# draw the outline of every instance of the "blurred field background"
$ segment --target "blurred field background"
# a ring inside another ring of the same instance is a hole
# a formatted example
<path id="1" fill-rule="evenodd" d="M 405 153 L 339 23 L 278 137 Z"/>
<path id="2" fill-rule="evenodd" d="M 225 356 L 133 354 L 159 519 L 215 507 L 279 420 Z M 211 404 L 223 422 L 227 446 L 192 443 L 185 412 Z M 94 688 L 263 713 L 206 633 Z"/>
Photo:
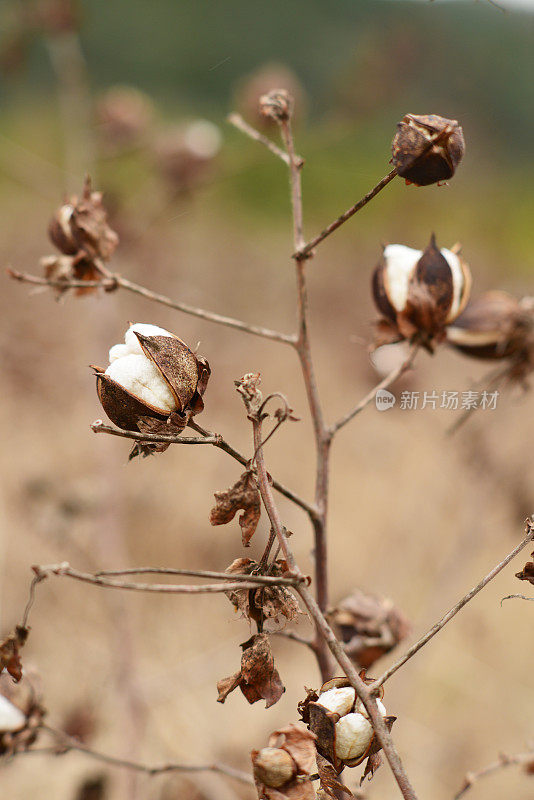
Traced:
<path id="1" fill-rule="evenodd" d="M 268 63 L 283 65 L 298 86 L 297 149 L 307 162 L 303 172 L 305 231 L 310 237 L 373 186 L 387 171 L 395 124 L 405 112 L 442 114 L 462 121 L 468 153 L 450 186 L 419 189 L 397 181 L 321 247 L 309 267 L 313 345 L 327 417 L 338 418 L 377 382 L 366 353 L 374 317 L 368 279 L 385 241 L 423 248 L 434 230 L 441 247 L 460 241 L 474 276 L 473 294 L 499 287 L 520 295 L 532 293 L 534 15 L 516 10 L 505 14 L 488 3 L 336 2 L 206 3 L 128 0 L 83 2 L 74 34 L 49 15 L 50 3 L 3 2 L 0 11 L 1 95 L 0 158 L 1 253 L 5 265 L 38 273 L 38 258 L 54 251 L 46 237 L 47 222 L 66 191 L 77 191 L 87 170 L 104 196 L 122 241 L 111 266 L 139 283 L 183 301 L 289 332 L 294 326 L 295 304 L 287 178 L 285 166 L 225 123 L 233 107 L 255 122 L 243 86 Z M 5 279 L 0 297 L 2 374 L 2 480 L 0 544 L 0 629 L 5 634 L 20 619 L 31 577 L 30 564 L 68 560 L 80 570 L 149 564 L 222 570 L 237 556 L 259 556 L 268 530 L 263 518 L 249 552 L 242 552 L 238 522 L 212 529 L 207 521 L 214 493 L 237 480 L 239 465 L 214 448 L 173 448 L 154 458 L 127 463 L 128 442 L 91 433 L 89 423 L 102 415 L 88 364 L 105 364 L 109 345 L 121 340 L 128 319 L 168 327 L 210 360 L 212 373 L 201 423 L 251 454 L 250 431 L 232 381 L 248 371 L 261 371 L 265 391 L 284 391 L 302 422 L 286 425 L 265 450 L 270 473 L 311 498 L 314 469 L 310 427 L 298 364 L 291 349 L 228 330 L 121 293 L 55 301 L 51 291 L 36 292 Z M 532 395 L 515 390 L 500 396 L 497 410 L 479 412 L 452 438 L 445 433 L 460 412 L 394 410 L 382 415 L 371 407 L 349 425 L 333 449 L 330 525 L 330 577 L 333 603 L 356 586 L 391 598 L 412 620 L 414 641 L 521 539 L 525 516 L 533 511 Z M 24 660 L 39 672 L 50 724 L 58 727 L 77 714 L 91 718 L 89 744 L 96 749 L 150 763 L 220 759 L 247 770 L 249 749 L 263 746 L 270 731 L 296 718 L 295 704 L 318 679 L 314 661 L 293 642 L 273 640 L 278 667 L 288 691 L 269 712 L 234 693 L 223 706 L 216 703 L 216 681 L 236 670 L 249 628 L 222 595 L 195 599 L 115 593 L 56 579 L 39 586 Z M 386 687 L 386 707 L 398 717 L 394 736 L 420 798 L 451 800 L 467 772 L 532 743 L 532 606 L 500 598 L 524 587 L 513 577 L 527 558 L 519 557 Z M 105 776 L 104 800 L 250 798 L 238 785 L 207 773 L 189 777 L 135 777 L 72 753 L 59 758 L 26 755 L 0 766 L 1 795 L 12 799 L 76 800 L 84 780 Z M 200 176 L 185 187 L 169 174 L 169 152 L 189 123 L 202 118 L 220 130 L 221 149 Z M 443 349 L 433 358 L 423 355 L 400 389 L 467 391 L 488 369 Z M 140 90 L 140 127 L 133 139 L 117 141 L 102 116 L 102 95 L 117 84 Z M 472 799 L 532 798 L 533 782 L 513 767 L 471 789 Z M 303 569 L 312 572 L 311 535 L 306 517 L 282 500 L 280 506 Z M 400 796 L 387 766 L 365 790 L 369 800 L 392 800 Z M 345 771 L 349 785 L 356 786 L 361 770 Z M 20 15 L 40 6 L 40 18 Z M 380 671 L 400 650 L 377 663 Z M 304 616 L 298 630 L 310 631 Z"/>

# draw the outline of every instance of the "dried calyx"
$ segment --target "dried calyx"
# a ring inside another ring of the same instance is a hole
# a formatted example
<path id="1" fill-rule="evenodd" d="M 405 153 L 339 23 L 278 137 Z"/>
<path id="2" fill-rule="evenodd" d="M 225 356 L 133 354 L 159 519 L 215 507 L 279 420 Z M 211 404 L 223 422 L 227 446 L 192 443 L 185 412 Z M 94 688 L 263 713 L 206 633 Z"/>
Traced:
<path id="1" fill-rule="evenodd" d="M 110 364 L 105 370 L 95 366 L 98 396 L 107 415 L 116 425 L 124 430 L 172 434 L 181 432 L 193 416 L 201 412 L 204 407 L 202 398 L 210 375 L 210 369 L 207 361 L 193 353 L 182 340 L 166 330 L 153 325 L 136 323 L 130 326 L 125 335 L 125 342 L 111 347 L 109 354 Z M 141 447 L 143 454 L 166 449 L 166 444 L 155 444 Z"/>
<path id="2" fill-rule="evenodd" d="M 378 327 L 377 346 L 405 339 L 417 340 L 432 351 L 432 340 L 440 341 L 444 338 L 446 326 L 450 324 L 460 315 L 469 298 L 471 279 L 469 268 L 456 252 L 438 248 L 433 234 L 429 244 L 424 252 L 396 244 L 386 246 L 381 260 L 373 272 L 372 287 L 375 304 L 383 316 Z"/>
<path id="3" fill-rule="evenodd" d="M 465 354 L 482 359 L 501 359 L 514 357 L 531 361 L 534 355 L 534 303 L 532 298 L 517 299 L 503 291 L 488 291 L 469 303 L 465 310 L 452 326 L 447 329 L 447 342 Z"/>
<path id="4" fill-rule="evenodd" d="M 378 597 L 355 589 L 352 594 L 341 601 L 329 614 L 329 621 L 338 637 L 344 644 L 345 652 L 358 667 L 368 668 L 379 658 L 393 649 L 408 633 L 410 629 L 409 621 L 393 604 L 389 599 Z"/>
<path id="5" fill-rule="evenodd" d="M 85 281 L 96 281 L 108 276 L 102 264 L 110 259 L 118 244 L 118 237 L 108 224 L 107 214 L 102 202 L 102 194 L 91 189 L 91 180 L 86 178 L 81 196 L 72 196 L 57 210 L 49 224 L 48 232 L 50 239 L 60 252 L 60 255 L 48 256 L 40 260 L 47 278 L 66 282 L 70 280 Z M 56 290 L 61 293 L 69 287 L 60 287 Z M 92 290 L 83 288 L 76 291 L 79 293 Z"/>
<path id="6" fill-rule="evenodd" d="M 376 770 L 380 762 L 378 755 L 380 747 L 370 720 L 367 710 L 346 678 L 334 678 L 324 684 L 319 692 L 310 692 L 304 702 L 299 705 L 301 716 L 315 735 L 317 751 L 334 769 L 338 775 L 345 766 L 354 767 L 369 759 L 363 777 Z M 377 698 L 376 702 L 378 710 L 387 726 L 389 730 L 396 718 L 388 715 L 383 703 Z M 372 683 L 363 670 L 359 676 L 367 683 Z M 381 689 L 380 698 L 384 694 Z"/>
<path id="7" fill-rule="evenodd" d="M 392 143 L 392 162 L 396 168 L 398 175 L 405 178 L 407 182 L 423 186 L 447 180 L 453 176 L 459 163 L 465 153 L 465 144 L 462 130 L 457 121 L 434 115 L 421 115 L 407 114 L 397 125 L 397 131 Z"/>
<path id="8" fill-rule="evenodd" d="M 25 675 L 19 683 L 15 685 L 7 673 L 3 673 L 0 677 L 0 755 L 9 755 L 26 750 L 36 740 L 45 712 L 35 688 L 31 681 Z"/>

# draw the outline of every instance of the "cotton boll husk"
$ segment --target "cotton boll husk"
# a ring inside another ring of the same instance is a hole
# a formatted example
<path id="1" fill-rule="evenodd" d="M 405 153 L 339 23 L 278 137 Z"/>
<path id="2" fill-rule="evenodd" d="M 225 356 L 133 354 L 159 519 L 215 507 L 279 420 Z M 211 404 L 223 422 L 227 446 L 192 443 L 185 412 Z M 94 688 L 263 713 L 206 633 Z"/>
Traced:
<path id="1" fill-rule="evenodd" d="M 361 757 L 366 751 L 373 737 L 373 729 L 369 721 L 361 713 L 350 713 L 343 717 L 336 723 L 335 730 L 335 748 L 336 756 L 344 761 Z"/>
<path id="2" fill-rule="evenodd" d="M 353 707 L 355 699 L 355 691 L 353 687 L 343 687 L 339 688 L 332 688 L 321 694 L 316 702 L 329 711 L 338 714 L 342 716 L 348 713 Z"/>
<path id="3" fill-rule="evenodd" d="M 26 718 L 22 711 L 8 700 L 7 698 L 0 694 L 0 733 L 16 731 L 22 729 L 26 723 Z"/>
<path id="4" fill-rule="evenodd" d="M 144 354 L 139 341 L 134 333 L 137 332 L 144 336 L 160 336 L 173 337 L 173 334 L 164 329 L 154 325 L 141 323 L 135 323 L 129 327 L 125 334 L 124 340 L 129 353 L 136 354 Z"/>
<path id="5" fill-rule="evenodd" d="M 460 307 L 464 285 L 464 274 L 458 256 L 450 250 L 444 248 L 440 251 L 448 263 L 452 273 L 453 281 L 453 298 L 447 321 L 455 319 L 458 314 Z"/>
<path id="6" fill-rule="evenodd" d="M 113 361 L 106 370 L 106 374 L 129 392 L 161 413 L 170 413 L 176 409 L 176 401 L 169 387 L 154 364 L 144 355 L 130 353 Z"/>

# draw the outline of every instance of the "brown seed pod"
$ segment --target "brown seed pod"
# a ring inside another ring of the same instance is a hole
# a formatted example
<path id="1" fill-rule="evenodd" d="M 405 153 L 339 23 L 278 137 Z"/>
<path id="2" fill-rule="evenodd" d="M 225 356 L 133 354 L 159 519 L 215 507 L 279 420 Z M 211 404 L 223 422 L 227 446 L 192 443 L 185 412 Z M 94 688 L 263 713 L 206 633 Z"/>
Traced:
<path id="1" fill-rule="evenodd" d="M 392 161 L 397 170 L 398 175 L 410 182 L 422 186 L 428 185 L 441 181 L 445 181 L 452 177 L 465 152 L 465 144 L 462 130 L 457 121 L 434 115 L 419 115 L 407 114 L 397 125 L 397 131 L 392 142 Z"/>
<path id="2" fill-rule="evenodd" d="M 293 108 L 293 99 L 287 90 L 283 89 L 273 89 L 260 97 L 259 102 L 260 113 L 266 118 L 278 121 L 286 121 L 291 117 Z"/>
<path id="3" fill-rule="evenodd" d="M 293 779 L 297 772 L 297 766 L 288 752 L 280 748 L 268 747 L 253 752 L 252 756 L 254 777 L 259 782 L 273 788 L 279 788 Z"/>
<path id="4" fill-rule="evenodd" d="M 329 615 L 329 620 L 337 636 L 344 642 L 345 652 L 358 667 L 368 668 L 379 658 L 390 651 L 408 634 L 410 627 L 408 620 L 393 604 L 390 600 L 357 590 L 340 602 Z"/>
<path id="5" fill-rule="evenodd" d="M 262 114 L 259 105 L 260 98 L 268 93 L 275 87 L 286 90 L 294 101 L 294 109 L 292 115 L 292 123 L 298 122 L 305 116 L 306 98 L 304 89 L 295 73 L 285 65 L 273 62 L 262 65 L 258 70 L 246 76 L 237 85 L 233 104 L 236 109 L 240 113 L 256 127 L 267 129 L 277 125 L 273 119 Z"/>
<path id="6" fill-rule="evenodd" d="M 206 388 L 210 373 L 209 363 L 192 352 L 182 340 L 165 330 L 152 325 L 134 324 L 126 332 L 124 344 L 115 345 L 110 351 L 110 364 L 106 370 L 95 367 L 98 396 L 107 415 L 119 427 L 126 430 L 147 430 L 173 433 L 183 429 L 192 416 L 201 412 L 204 408 L 202 397 Z"/>
<path id="7" fill-rule="evenodd" d="M 372 287 L 375 304 L 384 317 L 385 338 L 377 341 L 377 345 L 417 337 L 431 349 L 431 339 L 441 340 L 445 334 L 445 328 L 459 316 L 468 301 L 471 279 L 469 268 L 457 254 L 447 249 L 439 250 L 433 234 L 425 251 L 414 250 L 403 245 L 389 245 L 384 248 L 383 257 L 373 272 Z"/>
<path id="8" fill-rule="evenodd" d="M 447 330 L 447 342 L 466 355 L 484 359 L 500 359 L 522 354 L 526 355 L 534 349 L 534 310 L 530 297 L 520 301 L 503 291 L 496 290 L 487 292 L 470 302 L 464 311 Z"/>

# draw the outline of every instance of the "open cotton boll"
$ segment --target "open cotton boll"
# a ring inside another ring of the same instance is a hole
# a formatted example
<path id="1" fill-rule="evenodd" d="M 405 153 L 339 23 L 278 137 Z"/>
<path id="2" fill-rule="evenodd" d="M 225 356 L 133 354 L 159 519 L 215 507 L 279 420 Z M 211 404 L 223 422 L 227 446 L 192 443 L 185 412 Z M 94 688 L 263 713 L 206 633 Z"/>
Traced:
<path id="1" fill-rule="evenodd" d="M 137 332 L 143 336 L 163 336 L 175 338 L 169 331 L 154 325 L 141 323 L 135 323 L 129 327 L 125 334 L 124 340 L 129 353 L 136 354 L 144 354 L 139 341 L 134 333 Z"/>
<path id="2" fill-rule="evenodd" d="M 348 760 L 361 757 L 367 749 L 373 737 L 373 729 L 369 721 L 361 713 L 350 713 L 340 719 L 335 726 L 335 750 L 337 757 L 343 760 Z"/>
<path id="3" fill-rule="evenodd" d="M 167 414 L 175 410 L 177 406 L 175 399 L 169 387 L 154 364 L 144 355 L 130 353 L 130 354 L 114 359 L 106 370 L 105 374 L 132 394 L 162 413 Z"/>
<path id="4" fill-rule="evenodd" d="M 319 696 L 317 703 L 329 711 L 338 714 L 342 716 L 348 713 L 352 709 L 355 699 L 355 691 L 353 687 L 341 687 L 329 689 Z"/>
<path id="5" fill-rule="evenodd" d="M 21 710 L 10 702 L 7 698 L 0 694 L 0 733 L 17 731 L 23 728 L 26 723 L 26 718 Z"/>
<path id="6" fill-rule="evenodd" d="M 399 312 L 403 311 L 407 303 L 410 276 L 415 266 L 422 255 L 422 251 L 413 249 L 403 245 L 393 244 L 385 247 L 384 252 L 384 258 L 386 266 L 386 278 L 388 289 L 388 298 L 395 309 Z"/>
<path id="7" fill-rule="evenodd" d="M 356 706 L 356 711 L 364 716 L 369 720 L 369 716 L 367 711 L 361 700 L 358 700 Z M 387 712 L 385 707 L 381 701 L 376 697 L 376 702 L 378 710 L 383 717 L 387 716 Z"/>
<path id="8" fill-rule="evenodd" d="M 116 344 L 111 347 L 109 351 L 109 359 L 110 363 L 131 353 L 126 344 Z"/>

